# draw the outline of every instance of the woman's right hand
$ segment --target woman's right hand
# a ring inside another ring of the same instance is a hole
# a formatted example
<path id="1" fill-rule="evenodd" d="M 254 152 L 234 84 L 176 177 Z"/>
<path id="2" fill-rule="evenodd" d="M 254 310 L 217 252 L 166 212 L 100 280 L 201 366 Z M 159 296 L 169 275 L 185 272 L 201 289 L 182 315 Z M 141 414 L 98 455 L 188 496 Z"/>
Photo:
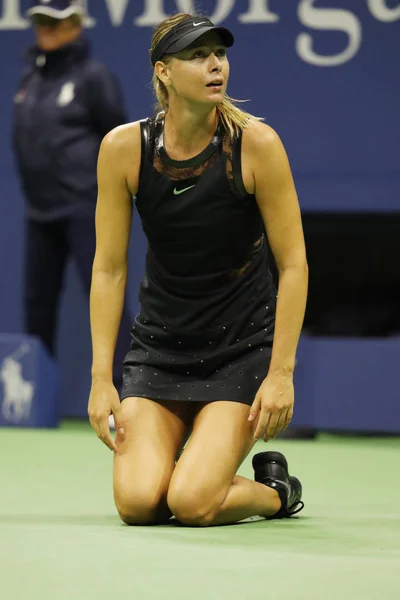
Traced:
<path id="1" fill-rule="evenodd" d="M 124 435 L 124 429 L 119 426 L 120 399 L 116 389 L 111 381 L 99 379 L 93 379 L 90 394 L 88 408 L 89 419 L 91 424 L 97 435 L 110 450 L 117 452 L 117 447 L 115 441 L 111 436 L 109 424 L 109 416 L 113 413 L 116 429 L 120 435 Z"/>

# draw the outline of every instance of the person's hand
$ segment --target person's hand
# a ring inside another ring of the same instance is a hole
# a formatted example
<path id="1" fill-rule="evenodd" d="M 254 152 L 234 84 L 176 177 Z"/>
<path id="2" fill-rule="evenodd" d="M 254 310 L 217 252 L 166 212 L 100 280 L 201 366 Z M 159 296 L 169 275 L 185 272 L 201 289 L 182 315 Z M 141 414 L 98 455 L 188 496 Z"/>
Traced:
<path id="1" fill-rule="evenodd" d="M 93 379 L 89 400 L 88 409 L 89 418 L 91 425 L 98 436 L 110 450 L 117 452 L 117 447 L 115 442 L 110 433 L 109 420 L 109 416 L 113 413 L 116 429 L 120 435 L 124 435 L 124 429 L 119 425 L 120 400 L 117 391 L 112 382 L 99 379 Z"/>
<path id="2" fill-rule="evenodd" d="M 250 411 L 249 421 L 255 421 L 258 415 L 258 421 L 254 435 L 256 441 L 262 436 L 265 442 L 287 428 L 293 415 L 294 397 L 293 375 L 289 374 L 269 374 L 260 387 L 257 393 Z"/>

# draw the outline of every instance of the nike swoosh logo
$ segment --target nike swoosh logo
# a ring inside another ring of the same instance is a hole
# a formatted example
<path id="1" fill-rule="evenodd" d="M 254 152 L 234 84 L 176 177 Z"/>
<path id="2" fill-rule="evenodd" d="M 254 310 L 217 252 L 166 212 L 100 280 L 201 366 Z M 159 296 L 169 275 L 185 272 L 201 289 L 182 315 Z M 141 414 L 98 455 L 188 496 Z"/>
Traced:
<path id="1" fill-rule="evenodd" d="M 197 23 L 193 23 L 194 28 L 195 27 L 199 26 L 203 24 L 208 24 L 205 22 L 201 22 Z"/>
<path id="2" fill-rule="evenodd" d="M 190 186 L 180 190 L 177 190 L 176 187 L 173 191 L 174 195 L 179 195 L 194 187 L 195 187 L 195 185 L 191 185 L 193 186 Z"/>

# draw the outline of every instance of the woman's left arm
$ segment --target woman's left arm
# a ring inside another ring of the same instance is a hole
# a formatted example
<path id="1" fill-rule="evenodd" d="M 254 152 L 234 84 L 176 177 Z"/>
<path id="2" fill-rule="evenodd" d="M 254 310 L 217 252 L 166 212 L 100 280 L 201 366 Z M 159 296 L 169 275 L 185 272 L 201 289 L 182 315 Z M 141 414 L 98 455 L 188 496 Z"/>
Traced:
<path id="1" fill-rule="evenodd" d="M 308 269 L 300 209 L 287 155 L 280 139 L 274 130 L 263 124 L 257 123 L 255 127 L 247 144 L 251 157 L 256 199 L 264 222 L 270 246 L 278 269 L 279 279 L 274 340 L 269 372 L 258 393 L 252 408 L 250 420 L 254 420 L 256 413 L 261 412 L 255 433 L 256 438 L 263 436 L 266 441 L 287 427 L 292 417 L 294 400 L 293 377 L 297 347 L 303 323 L 306 305 L 308 284 Z"/>

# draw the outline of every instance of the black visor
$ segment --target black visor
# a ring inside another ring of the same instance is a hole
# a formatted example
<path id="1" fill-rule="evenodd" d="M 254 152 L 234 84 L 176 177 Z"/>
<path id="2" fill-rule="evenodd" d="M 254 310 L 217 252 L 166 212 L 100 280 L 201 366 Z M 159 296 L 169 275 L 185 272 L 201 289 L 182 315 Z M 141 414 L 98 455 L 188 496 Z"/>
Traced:
<path id="1" fill-rule="evenodd" d="M 151 61 L 154 66 L 157 61 L 162 59 L 164 55 L 177 53 L 187 48 L 199 38 L 206 33 L 210 32 L 214 32 L 220 35 L 222 43 L 225 47 L 231 47 L 234 42 L 234 37 L 230 31 L 223 27 L 216 27 L 209 19 L 202 17 L 194 17 L 180 23 L 161 39 L 151 54 Z"/>

